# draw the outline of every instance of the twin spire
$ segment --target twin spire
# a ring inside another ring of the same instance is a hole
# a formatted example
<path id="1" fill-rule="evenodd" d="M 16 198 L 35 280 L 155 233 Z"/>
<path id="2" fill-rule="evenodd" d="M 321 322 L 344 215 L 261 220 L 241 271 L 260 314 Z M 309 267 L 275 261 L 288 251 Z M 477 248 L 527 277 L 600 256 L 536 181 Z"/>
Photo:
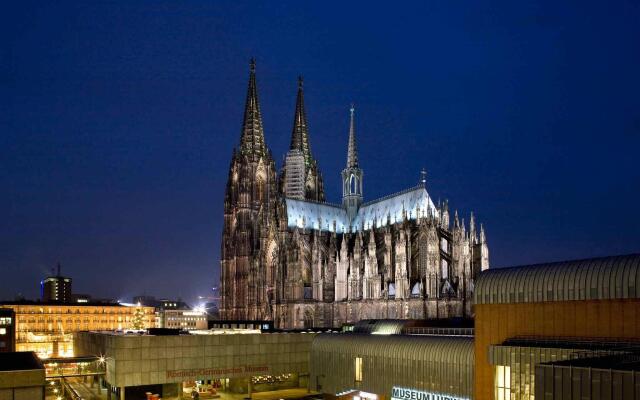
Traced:
<path id="1" fill-rule="evenodd" d="M 268 152 L 265 143 L 262 119 L 259 105 L 256 80 L 256 64 L 253 57 L 250 61 L 250 73 L 244 115 L 241 137 L 240 150 L 241 154 L 263 156 Z M 309 135 L 304 103 L 303 77 L 299 75 L 294 121 L 290 146 L 290 150 L 300 150 L 304 156 L 306 167 L 310 166 L 313 162 L 309 141 Z M 358 159 L 355 135 L 355 120 L 354 116 L 355 110 L 353 103 L 350 109 L 350 123 L 347 162 L 347 168 L 358 168 Z"/>
<path id="2" fill-rule="evenodd" d="M 241 136 L 240 153 L 247 155 L 252 155 L 263 156 L 266 152 L 262 120 L 259 106 L 256 81 L 255 68 L 255 59 L 252 58 L 250 62 L 250 72 L 248 88 Z"/>
<path id="3" fill-rule="evenodd" d="M 312 164 L 313 160 L 311 153 L 309 142 L 309 136 L 306 116 L 304 104 L 303 79 L 301 75 L 298 78 L 298 87 L 293 127 L 291 139 L 290 150 L 299 150 L 303 155 L 305 160 L 305 164 L 308 168 Z"/>

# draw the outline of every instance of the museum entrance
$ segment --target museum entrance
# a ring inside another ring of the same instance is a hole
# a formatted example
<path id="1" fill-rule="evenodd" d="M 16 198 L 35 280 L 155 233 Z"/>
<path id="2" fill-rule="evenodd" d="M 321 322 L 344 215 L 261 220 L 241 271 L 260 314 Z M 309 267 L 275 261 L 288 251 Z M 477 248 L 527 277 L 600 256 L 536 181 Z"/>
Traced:
<path id="1" fill-rule="evenodd" d="M 247 378 L 225 378 L 206 380 L 191 380 L 182 382 L 182 395 L 184 399 L 197 399 L 201 400 L 210 399 L 233 400 L 256 399 L 260 400 L 283 399 L 298 399 L 315 395 L 308 390 L 308 374 L 286 373 L 275 375 L 260 375 Z"/>

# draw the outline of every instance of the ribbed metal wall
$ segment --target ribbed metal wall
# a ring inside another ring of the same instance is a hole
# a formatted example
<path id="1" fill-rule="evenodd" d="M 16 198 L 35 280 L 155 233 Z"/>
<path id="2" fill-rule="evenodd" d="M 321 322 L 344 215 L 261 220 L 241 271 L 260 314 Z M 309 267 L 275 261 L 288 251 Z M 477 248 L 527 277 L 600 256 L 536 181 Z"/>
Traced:
<path id="1" fill-rule="evenodd" d="M 640 371 L 614 369 L 601 369 L 585 367 L 561 366 L 550 364 L 536 366 L 535 372 L 536 379 L 535 398 L 554 400 L 590 399 L 595 400 L 627 400 L 640 399 Z"/>
<path id="2" fill-rule="evenodd" d="M 506 268 L 494 268 L 482 271 L 476 281 L 474 299 L 475 304 L 518 303 L 581 300 L 621 299 L 640 298 L 640 254 L 598 258 Z"/>
<path id="3" fill-rule="evenodd" d="M 313 341 L 310 361 L 311 381 L 311 389 L 327 393 L 337 394 L 350 390 L 360 390 L 389 397 L 393 386 L 452 395 L 464 398 L 473 398 L 474 349 L 472 337 L 458 337 L 401 335 L 319 334 Z M 355 357 L 363 357 L 363 382 L 355 382 Z"/>

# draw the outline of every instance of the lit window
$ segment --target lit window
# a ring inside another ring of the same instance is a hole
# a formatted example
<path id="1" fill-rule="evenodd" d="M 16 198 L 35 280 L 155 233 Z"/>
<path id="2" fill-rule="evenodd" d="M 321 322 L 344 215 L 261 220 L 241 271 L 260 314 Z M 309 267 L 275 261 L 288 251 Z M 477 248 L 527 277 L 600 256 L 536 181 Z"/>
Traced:
<path id="1" fill-rule="evenodd" d="M 0 328 L 0 335 L 6 335 L 7 333 L 7 332 L 6 328 Z"/>
<path id="2" fill-rule="evenodd" d="M 496 389 L 496 393 L 495 400 L 511 400 L 510 381 L 510 366 L 497 366 L 496 369 L 495 385 Z"/>
<path id="3" fill-rule="evenodd" d="M 360 357 L 356 357 L 355 360 L 355 381 L 358 382 L 362 382 L 363 372 L 363 359 Z"/>

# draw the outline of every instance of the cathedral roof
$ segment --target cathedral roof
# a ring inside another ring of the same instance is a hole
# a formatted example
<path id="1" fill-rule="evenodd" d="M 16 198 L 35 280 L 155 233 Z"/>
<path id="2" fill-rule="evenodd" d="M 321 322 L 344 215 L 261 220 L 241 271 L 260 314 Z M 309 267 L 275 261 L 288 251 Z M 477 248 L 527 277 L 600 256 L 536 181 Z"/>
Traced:
<path id="1" fill-rule="evenodd" d="M 343 207 L 327 203 L 321 203 L 290 199 L 286 199 L 288 227 L 292 229 L 296 227 L 326 231 L 334 231 L 333 224 L 335 220 L 336 229 L 337 233 L 347 232 L 350 225 L 352 232 L 371 229 L 374 225 L 378 227 L 385 226 L 389 220 L 391 224 L 402 221 L 404 210 L 408 220 L 415 220 L 418 216 L 437 215 L 437 209 L 423 185 L 421 185 L 416 187 L 363 204 L 359 209 L 357 214 L 353 221 L 349 221 L 346 211 Z"/>
<path id="2" fill-rule="evenodd" d="M 406 212 L 407 219 L 413 220 L 420 216 L 425 216 L 429 214 L 437 215 L 437 210 L 435 205 L 431 199 L 424 186 L 420 185 L 364 204 L 360 207 L 356 216 L 351 223 L 352 231 L 356 231 L 361 229 L 368 230 L 373 226 L 378 227 L 386 225 L 389 218 L 391 224 L 402 221 L 403 219 L 403 211 Z"/>
<path id="3" fill-rule="evenodd" d="M 292 199 L 286 198 L 288 225 L 289 229 L 297 227 L 308 229 L 313 229 L 325 231 L 334 231 L 333 225 L 335 221 L 335 232 L 345 232 L 349 224 L 348 218 L 345 210 L 340 206 L 327 203 L 316 202 Z"/>

